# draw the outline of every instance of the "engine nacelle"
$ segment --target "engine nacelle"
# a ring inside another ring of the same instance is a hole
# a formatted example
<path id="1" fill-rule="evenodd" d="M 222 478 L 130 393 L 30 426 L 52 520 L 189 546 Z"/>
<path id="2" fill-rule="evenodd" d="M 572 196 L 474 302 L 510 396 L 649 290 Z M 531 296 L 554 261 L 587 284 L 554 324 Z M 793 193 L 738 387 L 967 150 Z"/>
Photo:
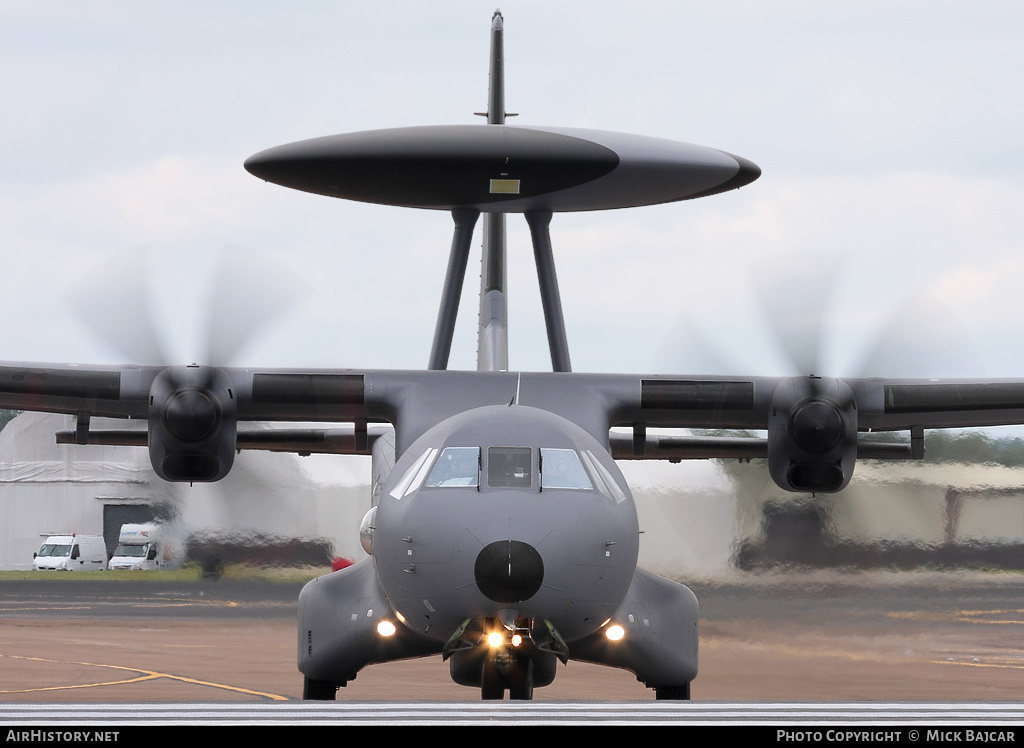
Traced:
<path id="1" fill-rule="evenodd" d="M 217 368 L 198 366 L 164 368 L 155 378 L 150 390 L 148 443 L 152 466 L 158 475 L 165 480 L 176 482 L 209 482 L 219 480 L 227 475 L 233 463 L 237 439 L 237 402 L 230 377 Z"/>
<path id="2" fill-rule="evenodd" d="M 844 489 L 852 477 L 857 455 L 857 409 L 852 389 L 840 380 L 815 377 L 785 379 L 777 385 L 772 395 L 768 423 L 768 453 L 770 474 L 777 485 L 789 491 L 832 493 Z"/>

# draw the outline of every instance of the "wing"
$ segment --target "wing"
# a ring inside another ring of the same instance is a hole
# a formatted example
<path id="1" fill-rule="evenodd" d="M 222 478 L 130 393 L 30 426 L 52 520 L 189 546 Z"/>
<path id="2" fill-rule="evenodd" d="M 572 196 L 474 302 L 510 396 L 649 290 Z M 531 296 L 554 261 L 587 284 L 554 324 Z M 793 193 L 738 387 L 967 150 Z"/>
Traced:
<path id="1" fill-rule="evenodd" d="M 260 449 L 300 453 L 369 454 L 374 440 L 383 432 L 372 424 L 389 424 L 395 428 L 398 454 L 426 430 L 447 418 L 472 408 L 508 401 L 518 385 L 515 374 L 440 371 L 300 370 L 221 368 L 198 366 L 158 367 L 110 367 L 0 363 L 0 407 L 76 415 L 75 431 L 57 433 L 57 442 L 69 444 L 104 444 L 148 447 L 156 474 L 168 481 L 197 482 L 220 480 L 230 471 L 235 453 L 241 449 Z M 90 426 L 93 417 L 147 420 L 147 431 L 135 429 L 94 431 Z M 288 428 L 252 428 L 254 422 L 291 423 Z M 346 427 L 319 428 L 293 425 L 311 423 L 352 424 Z"/>
<path id="2" fill-rule="evenodd" d="M 380 431 L 373 424 L 389 424 L 395 429 L 398 454 L 433 425 L 472 408 L 504 403 L 541 408 L 560 415 L 605 441 L 616 459 L 767 458 L 773 479 L 789 491 L 840 491 L 849 481 L 857 458 L 896 459 L 922 458 L 924 429 L 1024 424 L 1024 380 L 958 380 L 686 377 L 544 373 L 359 370 L 292 370 L 201 367 L 109 367 L 57 366 L 0 363 L 0 407 L 77 415 L 76 431 L 58 434 L 58 442 L 147 445 L 156 472 L 167 480 L 193 481 L 216 480 L 226 475 L 237 449 L 265 449 L 301 453 L 367 454 Z M 92 416 L 148 420 L 148 431 L 91 431 Z M 671 429 L 746 429 L 767 431 L 766 437 L 696 436 Z M 910 439 L 902 443 L 879 443 L 863 439 L 866 431 L 909 431 Z M 288 428 L 252 429 L 252 422 L 290 422 Z M 311 423 L 352 424 L 327 428 L 294 425 Z M 631 433 L 610 430 L 625 426 Z"/>
<path id="3" fill-rule="evenodd" d="M 386 422 L 390 416 L 385 401 L 365 396 L 365 373 L 344 371 L 263 371 L 195 366 L 169 367 L 89 367 L 73 365 L 59 366 L 11 363 L 0 365 L 0 407 L 76 415 L 76 430 L 56 434 L 59 443 L 147 446 L 155 472 L 167 481 L 215 481 L 227 475 L 238 449 L 260 449 L 301 453 L 369 454 L 371 445 L 380 432 L 367 427 L 370 422 Z M 147 421 L 148 429 L 91 431 L 90 423 L 93 416 Z M 244 428 L 247 421 L 352 423 L 349 428 Z"/>
<path id="4" fill-rule="evenodd" d="M 619 459 L 684 459 L 714 457 L 767 458 L 772 477 L 779 486 L 792 491 L 836 492 L 848 485 L 857 458 L 888 459 L 920 459 L 924 456 L 924 429 L 1024 424 L 1024 380 L 831 379 L 818 377 L 725 379 L 652 377 L 639 379 L 639 392 L 620 403 L 614 425 L 632 427 L 633 434 L 611 436 L 612 455 Z M 715 437 L 646 434 L 648 426 L 669 428 L 751 429 L 768 431 L 765 438 Z M 884 443 L 863 438 L 864 431 L 909 431 L 909 439 L 902 443 Z"/>

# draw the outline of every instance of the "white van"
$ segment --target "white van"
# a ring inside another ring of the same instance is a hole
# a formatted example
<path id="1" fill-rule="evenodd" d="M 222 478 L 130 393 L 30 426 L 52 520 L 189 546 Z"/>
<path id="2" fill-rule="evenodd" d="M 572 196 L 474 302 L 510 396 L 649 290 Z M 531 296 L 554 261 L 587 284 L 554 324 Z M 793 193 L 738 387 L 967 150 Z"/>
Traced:
<path id="1" fill-rule="evenodd" d="M 165 542 L 160 525 L 153 523 L 145 524 L 126 524 L 122 526 L 119 537 L 119 543 L 106 567 L 110 570 L 158 570 L 172 563 L 171 545 Z"/>
<path id="2" fill-rule="evenodd" d="M 107 565 L 106 547 L 102 536 L 73 535 L 52 535 L 47 537 L 38 552 L 34 554 L 33 570 L 82 571 L 105 570 Z"/>

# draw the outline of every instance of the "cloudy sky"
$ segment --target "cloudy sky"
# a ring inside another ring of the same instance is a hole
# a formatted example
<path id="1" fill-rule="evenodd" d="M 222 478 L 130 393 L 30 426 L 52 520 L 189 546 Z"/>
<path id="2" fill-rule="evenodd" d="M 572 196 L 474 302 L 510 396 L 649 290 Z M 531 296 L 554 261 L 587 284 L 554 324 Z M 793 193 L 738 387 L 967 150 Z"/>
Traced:
<path id="1" fill-rule="evenodd" d="M 500 4 L 505 20 L 507 104 L 515 123 L 598 128 L 698 143 L 742 155 L 762 167 L 762 179 L 737 192 L 667 206 L 555 216 L 551 229 L 575 371 L 753 374 L 798 373 L 905 376 L 1024 376 L 1024 6 L 1018 2 L 762 1 L 610 3 L 509 0 Z M 175 363 L 206 357 L 208 329 L 229 316 L 209 309 L 220 260 L 276 266 L 275 279 L 302 290 L 302 300 L 234 356 L 243 365 L 420 368 L 427 362 L 451 236 L 452 219 L 445 213 L 347 203 L 262 183 L 241 168 L 247 156 L 274 145 L 334 133 L 413 125 L 474 123 L 486 105 L 490 7 L 478 2 L 52 2 L 4 0 L 0 4 L 0 244 L 3 254 L 0 360 L 115 364 L 156 354 L 115 349 L 96 335 L 68 299 L 143 330 L 151 307 L 165 354 Z M 550 369 L 528 232 L 519 215 L 510 218 L 510 366 L 530 370 Z M 451 367 L 474 368 L 479 252 L 471 260 Z M 264 274 L 251 283 L 255 309 L 275 294 Z"/>

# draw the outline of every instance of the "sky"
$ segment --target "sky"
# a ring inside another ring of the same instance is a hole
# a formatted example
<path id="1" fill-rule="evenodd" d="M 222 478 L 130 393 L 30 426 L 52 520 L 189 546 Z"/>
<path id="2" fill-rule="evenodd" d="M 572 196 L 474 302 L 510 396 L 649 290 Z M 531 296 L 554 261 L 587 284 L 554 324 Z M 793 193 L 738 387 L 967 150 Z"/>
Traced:
<path id="1" fill-rule="evenodd" d="M 1024 376 L 1024 46 L 1024 6 L 1017 2 L 756 1 L 611 3 L 503 1 L 509 123 L 592 128 L 660 137 L 719 148 L 757 162 L 764 176 L 739 191 L 681 203 L 626 210 L 555 215 L 551 230 L 574 371 L 750 375 Z M 211 331 L 238 314 L 262 315 L 288 288 L 294 302 L 229 357 L 236 366 L 422 369 L 427 363 L 451 239 L 452 219 L 444 212 L 366 205 L 297 192 L 256 180 L 241 167 L 247 156 L 275 145 L 328 134 L 430 124 L 484 124 L 491 7 L 477 2 L 169 2 L 0 0 L 0 246 L 4 260 L 0 298 L 0 360 L 91 364 L 184 363 L 227 355 L 210 349 Z M 526 222 L 514 214 L 509 217 L 510 367 L 525 370 L 551 370 Z M 450 368 L 475 369 L 480 235 L 474 241 Z M 233 283 L 248 288 L 246 299 L 221 312 L 210 302 Z M 146 330 L 151 316 L 162 351 L 144 350 L 125 329 Z M 98 313 L 119 345 L 110 345 L 88 320 Z"/>

